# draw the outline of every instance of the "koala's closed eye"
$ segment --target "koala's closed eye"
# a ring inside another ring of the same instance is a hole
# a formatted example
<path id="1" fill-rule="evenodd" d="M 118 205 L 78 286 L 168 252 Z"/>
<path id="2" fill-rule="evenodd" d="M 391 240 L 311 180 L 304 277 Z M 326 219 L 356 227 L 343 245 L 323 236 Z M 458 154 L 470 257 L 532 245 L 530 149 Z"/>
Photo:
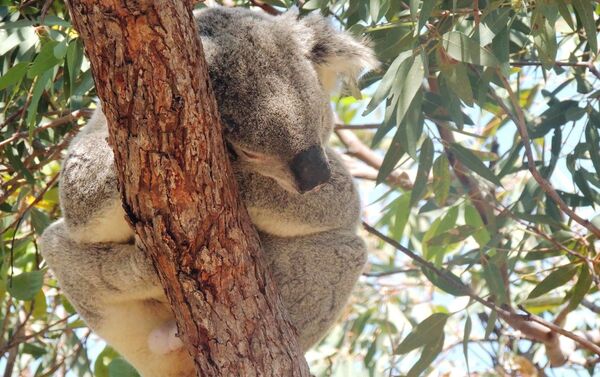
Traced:
<path id="1" fill-rule="evenodd" d="M 248 149 L 238 148 L 238 154 L 242 157 L 247 160 L 254 161 L 264 160 L 266 157 L 265 155 L 247 150 Z"/>

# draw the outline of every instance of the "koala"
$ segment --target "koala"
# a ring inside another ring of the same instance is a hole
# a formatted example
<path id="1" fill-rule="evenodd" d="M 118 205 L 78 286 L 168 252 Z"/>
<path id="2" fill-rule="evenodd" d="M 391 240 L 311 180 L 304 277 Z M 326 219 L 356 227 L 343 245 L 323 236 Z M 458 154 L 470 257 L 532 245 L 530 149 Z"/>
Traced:
<path id="1" fill-rule="evenodd" d="M 357 233 L 360 212 L 360 201 L 350 175 L 335 152 L 326 146 L 333 128 L 333 120 L 328 97 L 340 77 L 355 78 L 362 70 L 377 65 L 372 52 L 364 43 L 333 29 L 322 16 L 312 15 L 301 18 L 293 11 L 277 17 L 242 9 L 210 8 L 195 13 L 212 85 L 224 126 L 224 135 L 242 199 L 258 232 L 268 265 L 291 321 L 297 330 L 301 347 L 306 351 L 325 334 L 345 304 L 366 262 L 366 247 Z M 72 142 L 62 166 L 60 181 L 60 195 L 63 217 L 48 227 L 41 238 L 41 252 L 66 295 L 90 327 L 134 366 L 143 377 L 195 377 L 193 361 L 178 339 L 173 315 L 152 263 L 135 245 L 133 231 L 126 221 L 118 190 L 112 150 L 108 144 L 106 120 L 100 108 Z"/>

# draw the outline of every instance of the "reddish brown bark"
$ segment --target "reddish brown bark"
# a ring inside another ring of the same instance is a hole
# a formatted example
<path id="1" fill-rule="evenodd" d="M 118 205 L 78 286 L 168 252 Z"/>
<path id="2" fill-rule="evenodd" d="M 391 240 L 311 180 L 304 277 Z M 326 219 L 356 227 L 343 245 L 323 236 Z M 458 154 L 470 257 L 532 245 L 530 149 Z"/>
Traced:
<path id="1" fill-rule="evenodd" d="M 236 184 L 226 157 L 216 105 L 210 85 L 201 45 L 188 3 L 180 0 L 105 1 L 71 0 L 69 4 L 73 22 L 80 34 L 93 69 L 97 90 L 109 123 L 110 142 L 113 147 L 125 208 L 145 251 L 152 258 L 172 306 L 184 341 L 194 358 L 199 376 L 308 376 L 308 369 L 278 295 L 264 265 L 257 235 L 238 196 Z"/>

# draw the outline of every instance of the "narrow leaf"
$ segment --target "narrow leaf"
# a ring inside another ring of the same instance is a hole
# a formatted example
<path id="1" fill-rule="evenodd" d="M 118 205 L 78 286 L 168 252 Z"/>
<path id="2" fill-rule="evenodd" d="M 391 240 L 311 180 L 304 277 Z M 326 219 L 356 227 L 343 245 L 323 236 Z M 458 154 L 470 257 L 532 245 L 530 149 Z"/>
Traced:
<path id="1" fill-rule="evenodd" d="M 578 280 L 573 289 L 570 300 L 567 307 L 571 310 L 575 310 L 578 306 L 581 303 L 591 287 L 593 281 L 588 268 L 585 264 L 581 265 Z"/>
<path id="2" fill-rule="evenodd" d="M 417 29 L 416 27 L 415 31 L 415 35 L 418 35 L 421 29 L 423 28 L 430 17 L 436 3 L 436 0 L 423 0 L 422 3 L 421 10 L 419 16 Z"/>
<path id="3" fill-rule="evenodd" d="M 12 278 L 7 285 L 7 290 L 14 298 L 27 301 L 32 300 L 41 288 L 43 283 L 44 271 L 42 270 L 35 270 L 37 271 L 24 272 Z"/>
<path id="4" fill-rule="evenodd" d="M 395 354 L 405 354 L 430 342 L 437 335 L 442 332 L 449 316 L 447 313 L 434 313 L 416 326 L 395 350 Z"/>
<path id="5" fill-rule="evenodd" d="M 463 336 L 463 352 L 465 359 L 467 370 L 467 375 L 469 376 L 471 375 L 470 370 L 468 354 L 468 346 L 471 332 L 472 328 L 472 322 L 470 316 L 467 315 L 467 320 L 466 318 Z"/>
<path id="6" fill-rule="evenodd" d="M 572 4 L 583 25 L 589 46 L 591 50 L 594 55 L 598 52 L 596 24 L 593 16 L 595 13 L 593 4 L 588 0 L 573 0 Z"/>
<path id="7" fill-rule="evenodd" d="M 535 287 L 528 296 L 528 299 L 538 297 L 555 289 L 565 284 L 571 280 L 576 273 L 577 269 L 575 265 L 566 265 L 559 268 L 552 272 Z"/>
<path id="8" fill-rule="evenodd" d="M 439 206 L 443 206 L 448 198 L 449 190 L 451 183 L 451 176 L 449 166 L 449 162 L 445 154 L 442 153 L 435 161 L 433 165 L 433 180 L 432 184 L 436 202 Z"/>
<path id="9" fill-rule="evenodd" d="M 449 146 L 451 150 L 460 161 L 468 168 L 482 177 L 495 184 L 498 186 L 503 187 L 500 181 L 492 171 L 486 166 L 483 163 L 473 152 L 457 143 L 453 143 Z"/>
<path id="10" fill-rule="evenodd" d="M 433 160 L 433 152 L 434 152 L 432 140 L 426 137 L 421 148 L 418 168 L 417 173 L 411 194 L 410 205 L 412 207 L 419 201 L 424 194 L 429 174 Z"/>
<path id="11" fill-rule="evenodd" d="M 16 84 L 20 82 L 25 75 L 28 67 L 27 63 L 23 62 L 24 63 L 19 63 L 10 68 L 0 79 L 0 91 L 8 87 Z"/>
<path id="12" fill-rule="evenodd" d="M 412 50 L 410 51 L 406 51 L 399 54 L 390 66 L 381 80 L 366 109 L 363 113 L 363 116 L 367 115 L 373 111 L 389 94 L 393 84 L 395 81 L 400 67 L 403 62 L 412 56 Z"/>
<path id="13" fill-rule="evenodd" d="M 463 33 L 456 31 L 450 31 L 442 36 L 442 45 L 450 57 L 463 62 L 477 65 L 493 67 L 499 67 L 500 65 L 498 61 L 492 53 L 486 49 L 480 46 L 479 42 Z"/>
<path id="14" fill-rule="evenodd" d="M 418 377 L 422 375 L 423 371 L 432 364 L 432 363 L 441 352 L 443 348 L 445 337 L 445 335 L 442 331 L 439 335 L 432 339 L 432 341 L 425 346 L 419 359 L 407 373 L 407 377 Z"/>

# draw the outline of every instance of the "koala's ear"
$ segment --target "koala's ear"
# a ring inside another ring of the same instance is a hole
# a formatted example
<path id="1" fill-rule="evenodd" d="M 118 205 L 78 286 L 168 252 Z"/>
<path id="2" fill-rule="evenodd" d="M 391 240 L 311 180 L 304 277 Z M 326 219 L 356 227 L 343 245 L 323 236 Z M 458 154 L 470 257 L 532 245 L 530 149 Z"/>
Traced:
<path id="1" fill-rule="evenodd" d="M 306 50 L 304 54 L 311 60 L 315 67 L 322 85 L 327 92 L 334 90 L 339 79 L 343 79 L 352 85 L 364 69 L 375 69 L 379 64 L 366 40 L 358 40 L 346 32 L 337 31 L 328 20 L 317 13 L 312 13 L 299 19 L 296 11 L 289 11 L 283 16 L 289 19 L 295 17 L 299 27 L 299 37 Z"/>

